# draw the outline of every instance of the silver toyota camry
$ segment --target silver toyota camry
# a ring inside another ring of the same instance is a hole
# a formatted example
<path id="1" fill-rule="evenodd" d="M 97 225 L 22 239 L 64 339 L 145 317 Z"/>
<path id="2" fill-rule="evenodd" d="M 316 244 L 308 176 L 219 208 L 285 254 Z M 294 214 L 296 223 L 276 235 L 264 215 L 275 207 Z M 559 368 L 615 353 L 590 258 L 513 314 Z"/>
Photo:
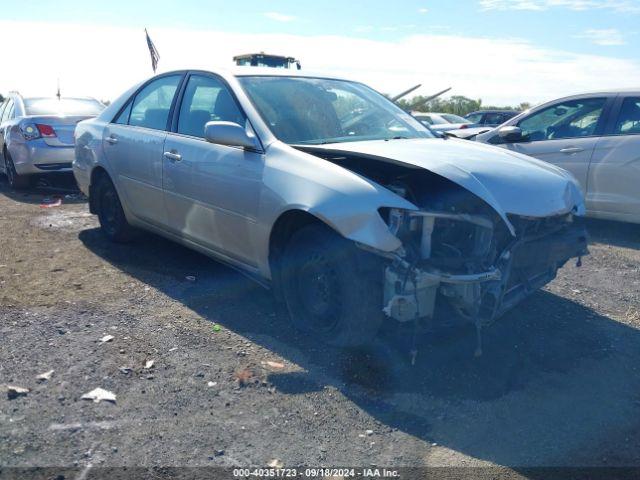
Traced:
<path id="1" fill-rule="evenodd" d="M 157 233 L 234 266 L 271 289 L 284 304 L 294 325 L 319 339 L 337 345 L 356 345 L 370 341 L 385 319 L 427 329 L 454 320 L 474 323 L 478 330 L 548 282 L 568 260 L 587 253 L 587 235 L 580 219 L 585 211 L 582 193 L 575 179 L 564 170 L 514 152 L 475 143 L 437 137 L 384 96 L 360 83 L 299 73 L 247 68 L 232 72 L 179 71 L 162 74 L 132 88 L 96 118 L 77 124 L 74 172 L 81 190 L 90 197 L 90 211 L 98 215 L 103 233 L 116 243 L 131 240 L 138 228 Z"/>
<path id="2" fill-rule="evenodd" d="M 25 98 L 13 92 L 0 106 L 0 168 L 7 176 L 10 186 L 15 189 L 28 187 L 34 175 L 55 172 L 71 172 L 71 166 L 74 156 L 74 130 L 78 121 L 97 116 L 106 106 L 92 98 L 49 98 L 43 97 Z"/>

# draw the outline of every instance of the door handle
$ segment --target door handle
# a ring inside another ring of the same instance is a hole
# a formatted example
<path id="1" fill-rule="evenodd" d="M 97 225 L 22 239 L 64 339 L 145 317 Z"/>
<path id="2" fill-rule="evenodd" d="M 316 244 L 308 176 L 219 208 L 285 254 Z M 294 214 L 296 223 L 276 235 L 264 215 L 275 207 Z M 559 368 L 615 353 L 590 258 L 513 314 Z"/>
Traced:
<path id="1" fill-rule="evenodd" d="M 182 159 L 181 155 L 173 152 L 168 151 L 170 152 L 164 152 L 164 157 L 169 160 L 177 162 L 181 161 Z"/>
<path id="2" fill-rule="evenodd" d="M 584 151 L 584 149 L 579 147 L 567 147 L 560 150 L 561 153 L 569 154 L 578 153 Z"/>
<path id="3" fill-rule="evenodd" d="M 110 136 L 106 138 L 106 141 L 111 144 L 115 144 L 118 143 L 118 139 L 113 135 L 110 135 Z"/>

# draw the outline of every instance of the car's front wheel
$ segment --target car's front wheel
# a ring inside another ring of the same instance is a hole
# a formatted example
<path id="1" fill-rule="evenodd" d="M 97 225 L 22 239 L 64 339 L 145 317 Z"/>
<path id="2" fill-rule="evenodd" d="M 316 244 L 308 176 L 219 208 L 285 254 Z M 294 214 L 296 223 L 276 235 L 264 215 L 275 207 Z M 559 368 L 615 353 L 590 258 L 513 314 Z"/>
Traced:
<path id="1" fill-rule="evenodd" d="M 359 346 L 369 343 L 377 333 L 383 320 L 382 305 L 382 262 L 372 255 L 362 250 L 327 227 L 314 225 L 305 227 L 294 234 L 285 248 L 280 274 L 282 291 L 289 315 L 294 326 L 320 340 L 335 346 L 346 347 Z"/>
<path id="2" fill-rule="evenodd" d="M 112 182 L 108 176 L 103 175 L 98 178 L 92 194 L 96 195 L 96 207 L 101 229 L 107 238 L 113 242 L 124 243 L 131 241 L 135 236 L 135 229 L 128 222 L 125 215 L 117 192 Z"/>
<path id="3" fill-rule="evenodd" d="M 12 189 L 19 190 L 28 188 L 30 185 L 30 177 L 23 175 L 19 175 L 16 170 L 12 159 L 8 151 L 5 150 L 4 155 L 5 168 L 5 172 L 9 184 Z"/>

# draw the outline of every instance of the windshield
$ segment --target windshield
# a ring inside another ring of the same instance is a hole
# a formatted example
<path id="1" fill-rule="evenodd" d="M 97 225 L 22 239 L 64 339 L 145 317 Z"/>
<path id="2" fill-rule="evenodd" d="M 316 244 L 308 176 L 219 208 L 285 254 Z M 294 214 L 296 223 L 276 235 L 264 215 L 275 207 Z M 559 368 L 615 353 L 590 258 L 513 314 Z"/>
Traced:
<path id="1" fill-rule="evenodd" d="M 76 115 L 97 116 L 106 106 L 94 99 L 86 99 L 64 98 L 60 99 L 54 98 L 30 98 L 24 99 L 24 103 L 27 115 Z"/>
<path id="2" fill-rule="evenodd" d="M 346 81 L 311 78 L 272 76 L 249 76 L 238 78 L 263 119 L 277 138 L 289 144 L 321 144 L 370 140 L 410 138 L 433 138 L 433 134 L 419 122 L 383 96 L 362 84 Z"/>

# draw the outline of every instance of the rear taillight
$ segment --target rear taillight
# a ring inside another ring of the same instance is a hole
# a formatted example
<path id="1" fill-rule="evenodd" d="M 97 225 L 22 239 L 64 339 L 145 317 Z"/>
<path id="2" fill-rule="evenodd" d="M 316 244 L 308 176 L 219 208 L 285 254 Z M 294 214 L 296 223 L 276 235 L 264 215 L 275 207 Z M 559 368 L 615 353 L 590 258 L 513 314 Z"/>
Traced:
<path id="1" fill-rule="evenodd" d="M 36 124 L 36 126 L 41 136 L 46 138 L 55 137 L 56 137 L 56 135 L 55 131 L 52 126 L 44 124 Z"/>

